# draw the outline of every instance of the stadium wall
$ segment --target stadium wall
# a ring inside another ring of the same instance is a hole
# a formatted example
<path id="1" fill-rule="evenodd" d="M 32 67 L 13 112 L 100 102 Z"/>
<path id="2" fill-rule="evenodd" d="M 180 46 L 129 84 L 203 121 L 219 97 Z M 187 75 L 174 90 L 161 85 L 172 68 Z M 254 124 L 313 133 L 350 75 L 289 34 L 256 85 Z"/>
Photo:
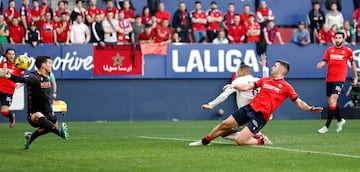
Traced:
<path id="1" fill-rule="evenodd" d="M 8 45 L 4 48 L 11 47 L 16 49 L 18 54 L 26 54 L 32 57 L 42 54 L 49 54 L 54 60 L 54 72 L 58 79 L 58 98 L 67 101 L 70 110 L 65 117 L 60 119 L 68 121 L 124 120 L 128 121 L 137 120 L 194 120 L 219 119 L 215 112 L 221 107 L 228 114 L 236 109 L 234 95 L 212 111 L 201 111 L 200 106 L 214 98 L 220 93 L 223 85 L 229 83 L 231 75 L 241 61 L 251 64 L 255 75 L 261 77 L 261 73 L 257 65 L 259 57 L 257 56 L 255 44 L 229 45 L 196 44 L 180 45 L 175 45 L 169 44 L 167 56 L 149 55 L 144 55 L 144 76 L 94 76 L 92 70 L 93 51 L 89 51 L 93 45 L 75 45 L 67 46 L 41 45 L 35 48 L 25 45 Z M 273 45 L 268 47 L 268 64 L 272 65 L 277 58 L 287 59 L 293 65 L 287 79 L 294 87 L 303 99 L 313 105 L 326 106 L 325 85 L 324 78 L 326 71 L 316 69 L 316 63 L 320 61 L 324 52 L 328 46 L 318 45 L 312 45 L 301 47 L 291 44 L 285 45 Z M 320 114 L 314 114 L 301 111 L 288 99 L 275 113 L 275 119 L 320 119 Z M 354 46 L 353 50 L 355 60 L 359 69 L 360 46 Z M 26 121 L 24 111 L 18 111 L 18 121 Z M 342 107 L 350 98 L 342 96 L 340 102 Z M 348 89 L 349 80 L 344 89 Z M 7 121 L 4 117 L 0 121 Z"/>

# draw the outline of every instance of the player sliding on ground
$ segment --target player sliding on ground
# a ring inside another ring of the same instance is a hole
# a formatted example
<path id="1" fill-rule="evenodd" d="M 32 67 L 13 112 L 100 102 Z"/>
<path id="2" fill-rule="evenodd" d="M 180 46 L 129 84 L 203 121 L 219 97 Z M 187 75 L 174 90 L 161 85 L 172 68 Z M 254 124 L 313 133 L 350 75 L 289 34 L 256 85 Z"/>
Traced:
<path id="1" fill-rule="evenodd" d="M 258 145 L 267 144 L 265 138 L 254 138 L 253 135 L 262 129 L 270 118 L 272 112 L 276 110 L 280 105 L 288 97 L 302 110 L 313 112 L 322 112 L 323 108 L 319 107 L 309 106 L 307 103 L 300 99 L 298 95 L 290 84 L 285 79 L 285 75 L 290 71 L 290 66 L 288 62 L 282 60 L 278 60 L 271 69 L 271 77 L 263 78 L 254 83 L 250 84 L 233 85 L 229 84 L 224 87 L 224 89 L 231 87 L 241 91 L 252 90 L 258 88 L 262 90 L 256 95 L 251 103 L 241 108 L 232 114 L 226 119 L 219 124 L 207 135 L 201 140 L 190 143 L 189 146 L 197 146 L 206 145 L 219 136 L 225 136 L 233 132 L 232 128 L 247 124 L 241 131 L 236 139 L 236 143 L 240 145 Z"/>
<path id="2" fill-rule="evenodd" d="M 58 129 L 55 124 L 57 123 L 57 119 L 55 115 L 52 111 L 50 100 L 50 91 L 51 87 L 49 75 L 52 69 L 52 61 L 50 57 L 46 56 L 38 56 L 35 61 L 35 65 L 38 70 L 31 73 L 25 77 L 18 76 L 10 73 L 9 74 L 5 65 L 4 68 L 0 68 L 0 77 L 8 78 L 15 82 L 26 83 L 28 90 L 28 115 L 27 117 L 29 124 L 37 129 L 35 132 L 27 136 L 25 147 L 27 150 L 33 141 L 38 137 L 47 133 L 52 132 L 64 139 L 68 139 L 69 135 L 67 131 L 67 127 L 65 123 L 61 123 L 61 128 Z"/>
<path id="3" fill-rule="evenodd" d="M 206 110 L 210 110 L 217 106 L 219 104 L 226 100 L 231 94 L 236 93 L 236 101 L 238 109 L 248 104 L 252 101 L 254 97 L 260 90 L 258 89 L 254 90 L 242 91 L 237 90 L 233 88 L 227 88 L 218 96 L 213 100 L 208 103 L 201 106 L 201 109 Z M 231 84 L 235 85 L 253 83 L 259 80 L 259 78 L 257 77 L 252 76 L 252 72 L 250 66 L 242 63 L 239 67 L 239 68 L 236 74 L 237 77 Z M 261 54 L 261 61 L 258 63 L 261 65 L 262 69 L 263 77 L 268 77 L 269 75 L 269 69 L 266 65 L 266 58 L 265 54 Z M 239 126 L 241 127 L 232 128 L 234 132 L 229 135 L 224 137 L 225 139 L 234 140 L 235 140 L 244 126 Z M 256 133 L 255 137 L 263 137 L 268 140 L 269 143 L 271 143 L 267 136 L 260 132 Z"/>

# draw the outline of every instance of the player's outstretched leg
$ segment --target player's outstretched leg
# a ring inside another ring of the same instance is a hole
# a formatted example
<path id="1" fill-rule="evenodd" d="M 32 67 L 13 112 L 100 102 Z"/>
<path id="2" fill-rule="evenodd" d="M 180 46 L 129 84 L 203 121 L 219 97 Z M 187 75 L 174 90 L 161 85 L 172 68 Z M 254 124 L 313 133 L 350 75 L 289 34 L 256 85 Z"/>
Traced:
<path id="1" fill-rule="evenodd" d="M 40 116 L 39 121 L 38 119 L 40 127 L 43 128 L 48 131 L 52 132 L 56 134 L 64 139 L 68 139 L 69 136 L 68 131 L 67 125 L 64 123 L 62 123 L 61 127 L 59 129 L 49 120 L 44 116 Z"/>
<path id="2" fill-rule="evenodd" d="M 239 134 L 239 135 L 236 140 L 237 144 L 242 145 L 257 145 L 272 144 L 272 143 L 265 135 L 261 134 L 257 134 L 255 138 L 254 135 L 251 131 L 247 125 Z"/>
<path id="3" fill-rule="evenodd" d="M 190 143 L 189 146 L 198 146 L 207 145 L 213 140 L 219 136 L 226 136 L 234 132 L 232 129 L 233 128 L 238 126 L 237 122 L 235 120 L 231 114 L 227 119 L 223 121 L 218 125 L 207 135 L 201 140 Z"/>
<path id="4" fill-rule="evenodd" d="M 9 111 L 2 111 L 2 113 L 1 111 L 2 115 L 8 118 L 9 118 L 9 127 L 12 128 L 15 126 L 16 122 L 15 118 L 15 114 Z"/>
<path id="5" fill-rule="evenodd" d="M 317 131 L 322 134 L 329 132 L 328 131 L 328 129 L 331 123 L 332 119 L 336 112 L 336 107 L 329 107 L 327 120 L 325 126 L 324 126 Z"/>
<path id="6" fill-rule="evenodd" d="M 338 106 L 336 108 L 335 114 L 335 118 L 336 116 L 338 123 L 337 121 L 337 125 L 336 123 L 337 127 L 336 132 L 341 132 L 343 127 L 344 124 L 345 126 L 346 120 L 341 117 L 340 110 Z"/>

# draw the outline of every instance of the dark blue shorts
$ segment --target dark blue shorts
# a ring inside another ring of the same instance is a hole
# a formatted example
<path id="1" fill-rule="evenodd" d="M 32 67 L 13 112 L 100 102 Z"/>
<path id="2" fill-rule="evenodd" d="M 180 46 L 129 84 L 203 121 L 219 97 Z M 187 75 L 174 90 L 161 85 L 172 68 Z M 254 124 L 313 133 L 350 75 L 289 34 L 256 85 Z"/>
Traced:
<path id="1" fill-rule="evenodd" d="M 333 94 L 342 95 L 342 91 L 344 84 L 344 82 L 327 82 L 326 85 L 326 91 L 327 97 L 329 97 Z"/>
<path id="2" fill-rule="evenodd" d="M 10 106 L 12 102 L 12 98 L 13 96 L 12 94 L 8 94 L 1 92 L 0 93 L 0 99 L 2 107 L 4 105 Z"/>
<path id="3" fill-rule="evenodd" d="M 232 114 L 239 126 L 246 124 L 250 131 L 255 134 L 255 133 L 259 132 L 261 128 L 263 128 L 266 124 L 267 121 L 263 118 L 263 116 L 261 112 L 255 112 L 250 105 L 246 105 L 244 106 L 233 113 Z"/>

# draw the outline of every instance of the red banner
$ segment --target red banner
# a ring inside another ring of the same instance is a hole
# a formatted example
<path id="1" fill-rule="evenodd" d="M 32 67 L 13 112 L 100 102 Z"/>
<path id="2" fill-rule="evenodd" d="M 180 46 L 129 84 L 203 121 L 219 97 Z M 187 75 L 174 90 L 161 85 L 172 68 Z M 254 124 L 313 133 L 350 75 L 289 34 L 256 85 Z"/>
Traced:
<path id="1" fill-rule="evenodd" d="M 142 43 L 141 45 L 140 43 L 141 50 L 143 54 L 144 55 L 153 54 L 158 55 L 162 55 L 166 56 L 167 54 L 167 44 L 155 43 Z"/>
<path id="2" fill-rule="evenodd" d="M 143 57 L 141 51 L 139 47 L 134 45 L 106 45 L 105 47 L 99 46 L 94 46 L 93 50 L 94 52 L 94 69 L 93 71 L 94 75 L 143 75 Z"/>

